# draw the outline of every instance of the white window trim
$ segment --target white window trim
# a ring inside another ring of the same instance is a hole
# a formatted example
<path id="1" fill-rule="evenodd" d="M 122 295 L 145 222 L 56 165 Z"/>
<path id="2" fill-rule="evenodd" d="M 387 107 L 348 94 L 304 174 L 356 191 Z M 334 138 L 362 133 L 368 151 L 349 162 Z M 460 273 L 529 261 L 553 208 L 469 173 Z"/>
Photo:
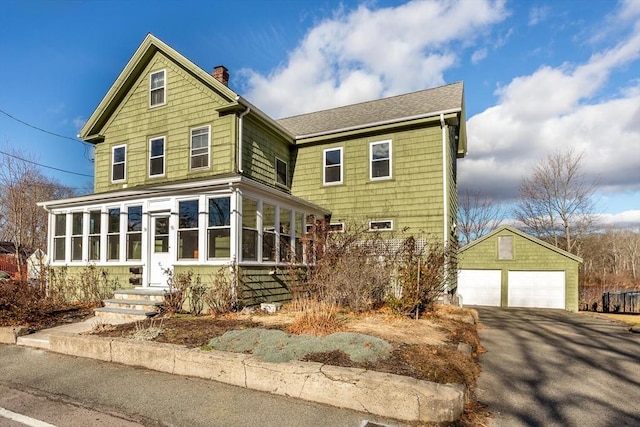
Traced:
<path id="1" fill-rule="evenodd" d="M 121 144 L 113 147 L 112 146 L 111 167 L 111 183 L 118 183 L 125 182 L 127 177 L 127 144 Z M 114 180 L 115 153 L 115 149 L 124 148 L 124 170 L 123 179 Z"/>
<path id="2" fill-rule="evenodd" d="M 329 228 L 328 232 L 331 233 L 344 233 L 345 231 L 345 226 L 344 222 L 332 222 L 329 224 Z M 334 230 L 330 229 L 334 226 L 340 226 L 340 230 Z"/>
<path id="3" fill-rule="evenodd" d="M 323 185 L 328 186 L 335 185 L 339 185 L 343 183 L 344 167 L 344 160 L 343 156 L 344 152 L 343 147 L 336 147 L 332 148 L 328 148 L 323 150 L 323 162 L 322 166 L 323 180 Z M 340 150 L 340 180 L 333 182 L 326 182 L 326 172 L 327 168 L 326 161 L 327 152 L 331 151 L 335 151 Z"/>
<path id="4" fill-rule="evenodd" d="M 370 180 L 374 181 L 391 179 L 393 175 L 392 170 L 392 140 L 384 140 L 380 141 L 370 142 L 369 159 L 369 164 Z M 388 142 L 389 146 L 389 159 L 388 157 L 389 165 L 389 175 L 381 177 L 373 177 L 373 165 L 374 161 L 373 156 L 373 145 L 383 144 Z"/>
<path id="5" fill-rule="evenodd" d="M 211 165 L 211 125 L 206 125 L 202 126 L 195 127 L 190 129 L 190 142 L 189 169 L 196 171 L 209 169 Z M 199 130 L 203 129 L 207 129 L 207 165 L 205 166 L 195 168 L 191 167 L 193 155 L 193 132 Z"/>
<path id="6" fill-rule="evenodd" d="M 287 188 L 289 183 L 289 178 L 288 163 L 282 159 L 276 156 L 275 159 L 275 167 L 275 184 L 281 187 Z M 285 168 L 285 183 L 283 184 L 278 181 L 278 162 L 282 162 L 284 164 Z"/>
<path id="7" fill-rule="evenodd" d="M 149 108 L 153 108 L 162 106 L 167 103 L 167 76 L 166 69 L 163 69 L 155 71 L 149 73 Z M 163 73 L 164 77 L 164 84 L 161 88 L 162 88 L 164 94 L 162 103 L 152 104 L 152 90 L 161 89 L 159 88 L 152 89 L 151 85 L 152 83 L 152 76 L 159 73 Z"/>
<path id="8" fill-rule="evenodd" d="M 158 136 L 149 138 L 148 147 L 149 147 L 148 164 L 148 178 L 155 178 L 164 177 L 166 173 L 166 136 Z M 152 175 L 151 172 L 152 148 L 152 141 L 158 140 L 162 138 L 163 144 L 163 153 L 162 157 L 163 165 L 163 174 L 158 174 Z"/>
<path id="9" fill-rule="evenodd" d="M 382 220 L 375 220 L 369 221 L 369 231 L 381 231 L 379 232 L 393 231 L 394 227 L 393 220 L 384 219 Z M 372 224 L 377 223 L 384 223 L 382 222 L 386 222 L 390 223 L 390 228 L 374 228 L 373 229 Z"/>

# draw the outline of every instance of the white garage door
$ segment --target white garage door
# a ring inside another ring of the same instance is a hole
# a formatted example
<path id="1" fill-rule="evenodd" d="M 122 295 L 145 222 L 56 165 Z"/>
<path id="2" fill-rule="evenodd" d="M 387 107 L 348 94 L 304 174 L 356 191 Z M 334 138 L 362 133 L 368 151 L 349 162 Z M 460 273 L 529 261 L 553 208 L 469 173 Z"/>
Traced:
<path id="1" fill-rule="evenodd" d="M 564 310 L 565 306 L 565 271 L 508 271 L 508 306 L 515 307 L 559 308 Z"/>
<path id="2" fill-rule="evenodd" d="M 458 293 L 462 298 L 462 305 L 476 305 L 501 306 L 501 270 L 460 270 L 458 278 Z"/>

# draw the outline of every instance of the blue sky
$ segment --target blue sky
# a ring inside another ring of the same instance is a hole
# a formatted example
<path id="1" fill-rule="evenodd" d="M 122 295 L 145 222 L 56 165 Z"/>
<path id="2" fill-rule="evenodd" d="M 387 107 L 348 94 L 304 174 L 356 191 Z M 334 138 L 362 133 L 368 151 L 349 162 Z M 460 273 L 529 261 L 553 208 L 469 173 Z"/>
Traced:
<path id="1" fill-rule="evenodd" d="M 603 222 L 640 225 L 640 0 L 501 1 L 481 0 L 443 1 L 314 1 L 296 0 L 176 1 L 3 1 L 0 6 L 0 109 L 13 117 L 53 133 L 74 138 L 149 31 L 207 71 L 223 63 L 231 72 L 230 87 L 275 118 L 413 91 L 461 80 L 465 82 L 469 143 L 469 156 L 459 162 L 460 189 L 485 194 L 508 204 L 513 201 L 519 182 L 542 157 L 569 147 L 585 153 L 583 169 L 587 179 L 599 182 L 598 207 Z M 40 132 L 0 112 L 0 150 L 17 149 L 39 163 L 85 175 L 94 174 L 85 144 Z M 74 188 L 91 186 L 91 178 L 42 168 L 42 172 Z"/>

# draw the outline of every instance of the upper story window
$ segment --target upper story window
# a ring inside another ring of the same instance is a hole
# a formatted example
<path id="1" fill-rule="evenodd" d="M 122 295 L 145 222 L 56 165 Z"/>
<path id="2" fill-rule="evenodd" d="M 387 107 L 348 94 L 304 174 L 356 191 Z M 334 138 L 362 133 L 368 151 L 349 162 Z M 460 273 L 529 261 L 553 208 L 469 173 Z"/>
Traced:
<path id="1" fill-rule="evenodd" d="M 166 70 L 161 70 L 150 74 L 150 106 L 153 107 L 157 106 L 164 105 L 166 101 Z"/>
<path id="2" fill-rule="evenodd" d="M 191 130 L 191 141 L 190 164 L 190 168 L 192 169 L 208 168 L 209 166 L 210 129 L 210 126 L 205 126 L 203 127 L 195 128 Z"/>
<path id="3" fill-rule="evenodd" d="M 386 141 L 376 142 L 370 144 L 370 180 L 391 178 L 392 174 L 391 167 L 391 140 Z"/>
<path id="4" fill-rule="evenodd" d="M 149 140 L 149 177 L 159 176 L 163 176 L 165 167 L 165 137 L 157 137 Z"/>
<path id="5" fill-rule="evenodd" d="M 343 151 L 342 146 L 338 148 L 328 149 L 323 150 L 323 181 L 324 185 L 342 184 L 343 180 Z"/>
<path id="6" fill-rule="evenodd" d="M 513 251 L 513 236 L 498 236 L 498 260 L 514 260 Z"/>
<path id="7" fill-rule="evenodd" d="M 286 187 L 288 183 L 288 178 L 287 163 L 284 161 L 276 157 L 276 183 Z"/>
<path id="8" fill-rule="evenodd" d="M 126 178 L 126 145 L 120 145 L 112 148 L 112 167 L 111 178 L 112 182 L 124 181 Z"/>

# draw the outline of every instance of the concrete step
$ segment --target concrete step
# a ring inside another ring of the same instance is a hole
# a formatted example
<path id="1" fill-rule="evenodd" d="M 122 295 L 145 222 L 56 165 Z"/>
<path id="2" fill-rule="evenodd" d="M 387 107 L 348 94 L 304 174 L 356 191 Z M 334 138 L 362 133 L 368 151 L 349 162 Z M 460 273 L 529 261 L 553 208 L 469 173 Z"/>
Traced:
<path id="1" fill-rule="evenodd" d="M 165 298 L 165 296 L 169 293 L 169 289 L 150 289 L 130 289 L 116 290 L 114 293 L 114 299 L 121 299 L 126 300 L 128 299 L 143 300 L 163 302 Z"/>
<path id="2" fill-rule="evenodd" d="M 158 313 L 157 311 L 143 310 L 138 310 L 122 308 L 104 307 L 94 309 L 95 316 L 98 317 L 110 319 L 119 319 L 140 320 L 144 320 L 150 317 L 156 316 Z"/>
<path id="3" fill-rule="evenodd" d="M 17 337 L 16 343 L 17 345 L 31 347 L 45 349 L 50 349 L 49 338 L 48 334 L 35 333 L 35 334 L 26 335 Z"/>
<path id="4" fill-rule="evenodd" d="M 147 311 L 151 311 L 160 312 L 163 303 L 159 301 L 153 301 L 141 299 L 106 299 L 108 300 L 103 300 L 104 306 L 108 308 L 117 308 L 134 310 Z"/>

